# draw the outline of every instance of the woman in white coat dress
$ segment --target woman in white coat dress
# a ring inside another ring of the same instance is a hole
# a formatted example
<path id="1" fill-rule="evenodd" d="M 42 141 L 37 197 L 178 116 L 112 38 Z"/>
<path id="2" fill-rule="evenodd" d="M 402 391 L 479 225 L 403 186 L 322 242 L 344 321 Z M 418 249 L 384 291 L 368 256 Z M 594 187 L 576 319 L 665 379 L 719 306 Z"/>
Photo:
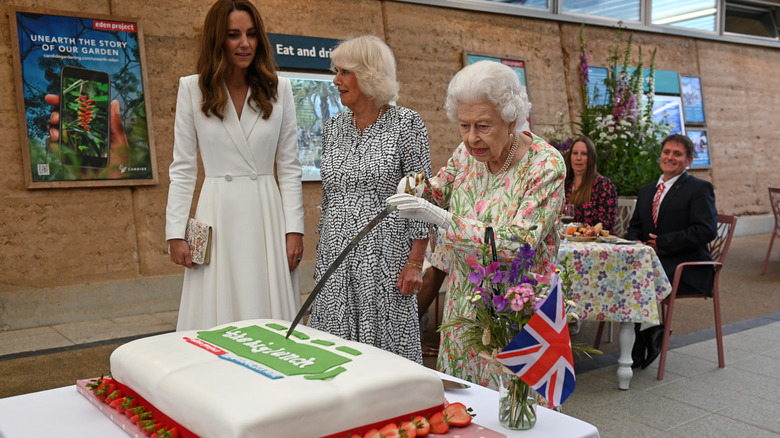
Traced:
<path id="1" fill-rule="evenodd" d="M 296 270 L 303 252 L 303 219 L 301 169 L 297 147 L 295 111 L 290 81 L 277 76 L 263 22 L 256 8 L 247 0 L 218 0 L 209 10 L 205 22 L 197 75 L 180 78 L 175 123 L 175 139 L 166 218 L 166 236 L 172 261 L 186 267 L 177 330 L 203 329 L 238 320 L 257 318 L 292 319 L 301 305 Z M 205 176 L 194 217 L 213 227 L 210 264 L 193 266 L 184 236 L 198 172 L 197 157 L 199 148 Z M 279 184 L 274 178 L 274 162 Z"/>

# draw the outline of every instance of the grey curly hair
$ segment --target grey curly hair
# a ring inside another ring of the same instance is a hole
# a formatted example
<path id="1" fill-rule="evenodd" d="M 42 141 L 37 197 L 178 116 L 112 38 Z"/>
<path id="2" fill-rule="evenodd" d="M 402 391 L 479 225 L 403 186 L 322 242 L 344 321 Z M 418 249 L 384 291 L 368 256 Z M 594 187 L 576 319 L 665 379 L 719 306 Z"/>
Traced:
<path id="1" fill-rule="evenodd" d="M 516 122 L 518 128 L 523 125 L 530 113 L 531 105 L 525 90 L 515 72 L 509 67 L 497 62 L 485 60 L 466 66 L 455 75 L 450 82 L 447 93 L 445 105 L 445 110 L 450 121 L 457 122 L 458 118 L 458 106 L 462 103 L 491 103 L 507 123 Z"/>

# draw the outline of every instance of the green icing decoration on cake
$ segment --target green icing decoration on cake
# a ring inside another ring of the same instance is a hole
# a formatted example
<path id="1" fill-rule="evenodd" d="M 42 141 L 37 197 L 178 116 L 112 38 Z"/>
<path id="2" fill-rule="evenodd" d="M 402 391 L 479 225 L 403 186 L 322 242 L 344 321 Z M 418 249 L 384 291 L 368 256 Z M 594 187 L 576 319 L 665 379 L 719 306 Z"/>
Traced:
<path id="1" fill-rule="evenodd" d="M 281 331 L 283 330 L 287 330 L 287 327 L 284 326 L 280 324 L 274 323 L 267 323 L 266 326 L 273 329 Z"/>
<path id="2" fill-rule="evenodd" d="M 291 334 L 291 335 L 303 340 L 308 340 L 310 337 L 307 335 L 301 332 L 297 331 L 293 331 Z"/>
<path id="3" fill-rule="evenodd" d="M 335 349 L 351 355 L 355 356 L 359 356 L 363 353 L 362 352 L 346 346 L 340 346 Z"/>
<path id="4" fill-rule="evenodd" d="M 335 345 L 335 343 L 330 341 L 324 340 L 319 340 L 316 339 L 311 341 L 311 343 L 312 343 L 325 346 L 331 346 Z"/>
<path id="5" fill-rule="evenodd" d="M 352 360 L 309 343 L 300 343 L 281 334 L 259 326 L 249 326 L 241 328 L 230 326 L 218 330 L 198 332 L 198 338 L 220 347 L 238 356 L 245 358 L 263 365 L 287 376 L 302 375 L 321 375 L 327 372 L 333 372 L 335 368 Z"/>
<path id="6" fill-rule="evenodd" d="M 336 376 L 346 371 L 347 370 L 343 367 L 340 366 L 321 374 L 317 375 L 308 375 L 304 376 L 304 379 L 311 380 L 322 380 L 331 378 Z"/>

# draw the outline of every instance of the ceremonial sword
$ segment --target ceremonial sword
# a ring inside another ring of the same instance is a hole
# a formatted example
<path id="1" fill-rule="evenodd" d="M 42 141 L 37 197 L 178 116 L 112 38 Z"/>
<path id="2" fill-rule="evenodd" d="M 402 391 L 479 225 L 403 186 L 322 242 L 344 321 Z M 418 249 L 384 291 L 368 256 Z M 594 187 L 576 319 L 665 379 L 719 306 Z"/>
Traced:
<path id="1" fill-rule="evenodd" d="M 378 224 L 388 215 L 398 208 L 393 205 L 389 205 L 373 218 L 350 242 L 342 251 L 323 275 L 313 289 L 292 322 L 292 323 L 285 337 L 288 338 L 302 318 L 313 302 L 315 298 L 326 282 L 329 278 L 343 261 L 351 250 Z"/>
<path id="2" fill-rule="evenodd" d="M 397 209 L 397 206 L 389 205 L 373 218 L 350 242 L 342 251 L 323 275 L 317 283 L 293 320 L 291 325 L 286 334 L 286 339 L 290 336 L 306 312 L 310 307 L 319 292 L 329 278 L 343 261 L 351 250 L 380 222 L 393 211 Z M 423 173 L 412 174 L 415 179 L 415 186 L 424 180 L 428 183 Z M 409 182 L 409 178 L 407 178 L 405 192 L 413 195 L 414 191 Z"/>

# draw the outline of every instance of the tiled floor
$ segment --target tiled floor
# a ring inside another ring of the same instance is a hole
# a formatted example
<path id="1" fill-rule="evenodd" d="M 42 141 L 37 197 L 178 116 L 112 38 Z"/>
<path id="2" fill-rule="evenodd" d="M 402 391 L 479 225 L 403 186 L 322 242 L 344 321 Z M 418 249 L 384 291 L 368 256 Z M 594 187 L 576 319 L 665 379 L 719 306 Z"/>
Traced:
<path id="1" fill-rule="evenodd" d="M 175 330 L 178 311 L 166 312 L 95 320 L 7 331 L 0 331 L 0 358 L 34 354 L 43 350 L 59 349 L 97 343 L 101 342 Z"/>
<path id="2" fill-rule="evenodd" d="M 563 407 L 564 413 L 596 425 L 602 438 L 643 437 L 780 437 L 780 313 L 726 327 L 724 342 L 726 368 L 717 367 L 717 351 L 713 330 L 671 338 L 674 342 L 668 356 L 664 380 L 656 381 L 658 360 L 645 370 L 635 369 L 630 390 L 624 391 L 617 389 L 616 358 L 605 357 L 596 360 L 602 363 L 611 359 L 614 364 L 578 373 L 576 390 Z"/>
<path id="3" fill-rule="evenodd" d="M 635 369 L 630 390 L 624 391 L 617 389 L 616 358 L 614 354 L 578 362 L 577 389 L 562 408 L 565 413 L 595 425 L 603 438 L 646 437 L 780 437 L 780 313 L 725 326 L 726 369 L 718 369 L 714 334 L 712 330 L 673 337 L 664 381 L 656 381 L 657 362 L 646 370 Z M 19 357 L 87 345 L 94 345 L 106 341 L 174 330 L 177 312 L 160 313 L 4 332 L 0 332 L 0 358 Z"/>

